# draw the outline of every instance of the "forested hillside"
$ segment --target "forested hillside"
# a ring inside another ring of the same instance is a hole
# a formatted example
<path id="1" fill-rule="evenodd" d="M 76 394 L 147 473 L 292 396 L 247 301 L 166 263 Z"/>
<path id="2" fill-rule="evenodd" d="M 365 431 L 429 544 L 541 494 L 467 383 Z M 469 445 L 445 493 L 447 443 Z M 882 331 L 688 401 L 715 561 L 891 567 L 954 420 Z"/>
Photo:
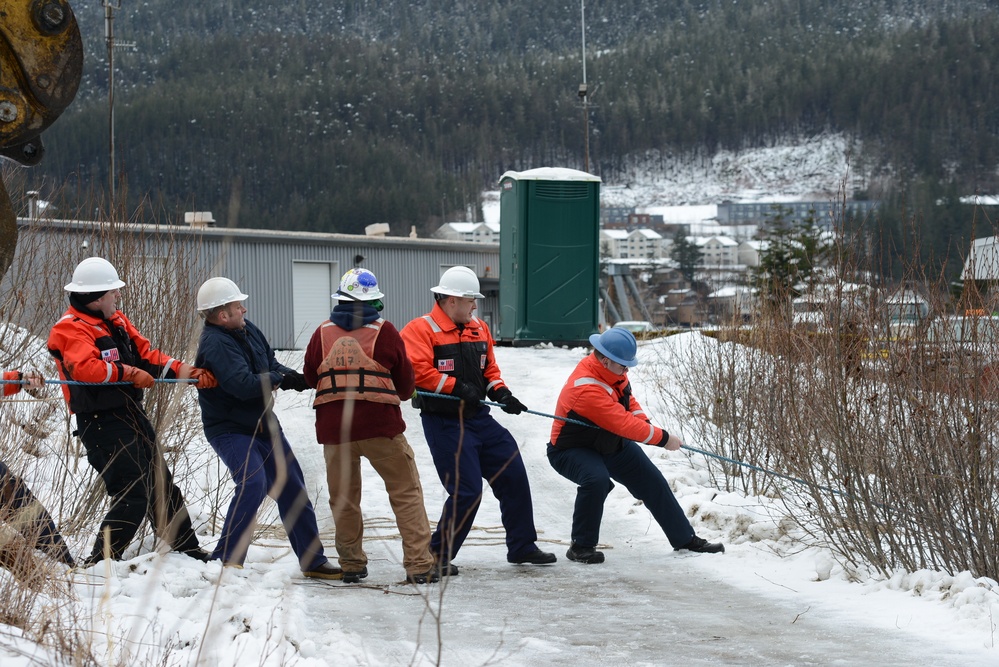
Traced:
<path id="1" fill-rule="evenodd" d="M 444 218 L 459 219 L 505 170 L 549 166 L 583 167 L 583 122 L 577 91 L 582 75 L 579 3 L 526 0 L 363 0 L 317 3 L 252 0 L 197 3 L 175 0 L 122 1 L 115 25 L 117 39 L 136 42 L 136 50 L 115 52 L 117 168 L 133 205 L 143 197 L 166 211 L 212 210 L 220 221 L 233 215 L 240 226 L 355 232 L 373 222 L 389 222 L 397 234 L 416 224 L 424 232 Z M 609 183 L 630 161 L 648 151 L 675 152 L 746 148 L 834 130 L 861 139 L 857 167 L 883 176 L 881 196 L 900 212 L 915 191 L 994 192 L 999 154 L 998 10 L 991 3 L 963 0 L 701 0 L 591 0 L 586 3 L 587 78 L 590 85 L 590 169 Z M 46 135 L 47 161 L 31 175 L 32 185 L 67 211 L 106 188 L 108 164 L 107 57 L 102 6 L 76 1 L 74 7 L 88 46 L 87 70 L 77 102 Z"/>

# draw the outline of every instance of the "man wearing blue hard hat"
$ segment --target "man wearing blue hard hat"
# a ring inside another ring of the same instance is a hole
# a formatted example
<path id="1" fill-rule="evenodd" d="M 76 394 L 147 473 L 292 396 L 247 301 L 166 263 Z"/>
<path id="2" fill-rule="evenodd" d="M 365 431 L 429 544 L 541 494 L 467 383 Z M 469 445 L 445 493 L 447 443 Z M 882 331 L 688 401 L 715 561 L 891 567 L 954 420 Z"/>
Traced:
<path id="1" fill-rule="evenodd" d="M 573 517 L 571 545 L 566 554 L 570 560 L 589 564 L 602 563 L 605 555 L 596 549 L 605 498 L 614 486 L 613 480 L 623 484 L 633 496 L 645 503 L 675 549 L 703 553 L 724 553 L 724 545 L 710 543 L 697 536 L 663 475 L 636 443 L 678 450 L 682 444 L 680 439 L 653 425 L 632 395 L 627 369 L 637 364 L 637 343 L 632 333 L 622 328 L 612 328 L 588 338 L 595 351 L 580 362 L 562 387 L 555 414 L 587 425 L 555 419 L 547 452 L 550 464 L 560 474 L 578 485 Z"/>

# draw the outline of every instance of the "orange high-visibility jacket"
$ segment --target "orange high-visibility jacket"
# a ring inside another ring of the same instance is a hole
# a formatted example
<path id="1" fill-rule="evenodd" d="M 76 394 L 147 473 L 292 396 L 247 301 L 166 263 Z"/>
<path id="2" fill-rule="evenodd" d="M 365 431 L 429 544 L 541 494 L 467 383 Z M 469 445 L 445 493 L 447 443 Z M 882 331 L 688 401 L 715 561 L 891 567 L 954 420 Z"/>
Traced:
<path id="1" fill-rule="evenodd" d="M 149 340 L 142 336 L 122 312 L 118 311 L 108 321 L 70 307 L 51 329 L 47 345 L 49 351 L 55 360 L 61 379 L 92 383 L 122 382 L 125 365 L 135 366 L 159 378 L 175 377 L 181 362 L 152 347 Z M 63 385 L 62 390 L 72 412 L 83 412 L 110 410 L 141 401 L 143 391 L 130 385 Z"/>
<path id="2" fill-rule="evenodd" d="M 451 394 L 459 380 L 476 388 L 481 400 L 491 392 L 506 386 L 494 357 L 493 340 L 487 325 L 475 317 L 460 329 L 436 303 L 431 312 L 411 321 L 400 331 L 415 372 L 417 388 L 427 392 Z M 456 414 L 461 410 L 459 401 L 417 396 L 413 405 L 429 412 Z"/>
<path id="3" fill-rule="evenodd" d="M 559 396 L 555 415 L 574 419 L 598 427 L 586 426 L 555 420 L 552 427 L 550 444 L 562 449 L 585 447 L 606 453 L 618 450 L 622 438 L 645 444 L 658 444 L 668 439 L 668 433 L 651 424 L 640 404 L 631 394 L 630 382 L 627 375 L 614 375 L 601 364 L 594 352 L 579 363 L 564 385 Z"/>

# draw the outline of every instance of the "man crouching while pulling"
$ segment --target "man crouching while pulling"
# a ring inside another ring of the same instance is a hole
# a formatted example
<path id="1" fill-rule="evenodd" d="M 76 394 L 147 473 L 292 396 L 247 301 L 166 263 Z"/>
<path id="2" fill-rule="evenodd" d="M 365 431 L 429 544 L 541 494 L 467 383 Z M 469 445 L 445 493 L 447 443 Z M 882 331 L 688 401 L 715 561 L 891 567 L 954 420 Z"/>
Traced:
<path id="1" fill-rule="evenodd" d="M 627 370 L 637 364 L 637 342 L 629 330 L 612 328 L 602 334 L 589 336 L 595 351 L 580 362 L 563 387 L 556 408 L 556 416 L 585 422 L 588 426 L 558 420 L 554 422 L 548 449 L 548 461 L 557 472 L 578 485 L 573 517 L 571 545 L 566 555 L 570 560 L 590 564 L 603 563 L 605 554 L 596 550 L 605 499 L 614 485 L 612 479 L 623 484 L 633 496 L 646 505 L 674 548 L 704 553 L 724 553 L 723 544 L 712 544 L 697 536 L 661 472 L 635 442 L 676 451 L 682 446 L 681 439 L 653 425 L 633 396 Z"/>

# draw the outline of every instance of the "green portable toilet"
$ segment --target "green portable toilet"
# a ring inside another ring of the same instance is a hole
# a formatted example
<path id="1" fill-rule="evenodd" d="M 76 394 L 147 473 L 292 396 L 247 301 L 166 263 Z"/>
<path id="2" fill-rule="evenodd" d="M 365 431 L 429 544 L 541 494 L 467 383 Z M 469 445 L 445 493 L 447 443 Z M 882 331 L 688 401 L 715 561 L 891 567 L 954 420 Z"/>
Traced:
<path id="1" fill-rule="evenodd" d="M 506 172 L 500 179 L 500 303 L 498 340 L 516 345 L 525 345 L 544 342 L 586 343 L 589 335 L 598 329 L 599 244 L 599 194 L 600 178 L 584 172 L 561 168 L 540 168 L 522 172 Z"/>

